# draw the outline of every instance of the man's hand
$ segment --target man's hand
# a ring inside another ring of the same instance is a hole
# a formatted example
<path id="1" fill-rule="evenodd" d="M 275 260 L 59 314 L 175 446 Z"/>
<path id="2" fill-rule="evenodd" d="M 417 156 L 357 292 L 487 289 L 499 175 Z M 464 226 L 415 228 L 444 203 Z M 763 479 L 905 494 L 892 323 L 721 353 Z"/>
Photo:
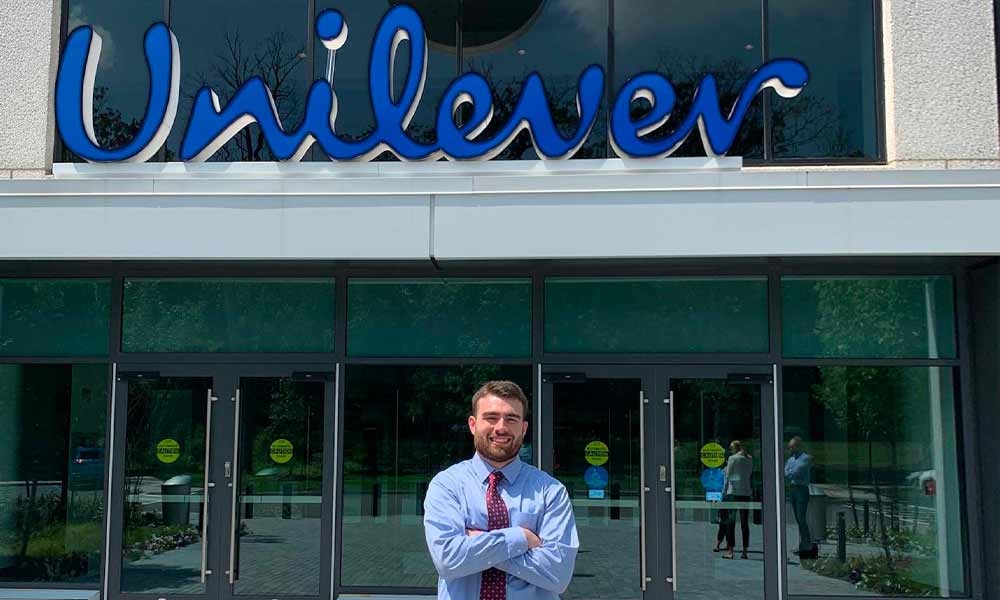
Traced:
<path id="1" fill-rule="evenodd" d="M 467 536 L 472 537 L 483 534 L 485 532 L 481 530 L 471 529 L 466 529 L 466 532 Z"/>
<path id="2" fill-rule="evenodd" d="M 522 527 L 528 542 L 528 550 L 542 546 L 542 542 L 536 533 L 530 530 Z"/>

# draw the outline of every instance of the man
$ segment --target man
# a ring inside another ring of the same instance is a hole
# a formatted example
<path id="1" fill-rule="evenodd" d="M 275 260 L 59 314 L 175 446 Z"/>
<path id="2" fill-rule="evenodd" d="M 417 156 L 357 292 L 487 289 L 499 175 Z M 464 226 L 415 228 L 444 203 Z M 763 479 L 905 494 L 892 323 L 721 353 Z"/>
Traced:
<path id="1" fill-rule="evenodd" d="M 554 600 L 569 586 L 579 545 L 572 505 L 564 486 L 547 474 L 521 461 L 518 456 L 528 426 L 526 397 L 518 385 L 508 381 L 492 381 L 484 384 L 472 397 L 472 414 L 467 420 L 476 451 L 474 456 L 439 473 L 430 484 L 424 504 L 426 542 L 438 574 L 438 599 L 453 600 Z"/>
<path id="2" fill-rule="evenodd" d="M 794 436 L 789 441 L 787 447 L 790 455 L 785 464 L 784 473 L 786 480 L 786 492 L 793 509 L 799 533 L 799 541 L 798 550 L 793 552 L 803 558 L 812 558 L 813 544 L 807 520 L 807 512 L 810 496 L 809 486 L 811 482 L 811 475 L 812 457 L 804 451 L 802 437 Z"/>

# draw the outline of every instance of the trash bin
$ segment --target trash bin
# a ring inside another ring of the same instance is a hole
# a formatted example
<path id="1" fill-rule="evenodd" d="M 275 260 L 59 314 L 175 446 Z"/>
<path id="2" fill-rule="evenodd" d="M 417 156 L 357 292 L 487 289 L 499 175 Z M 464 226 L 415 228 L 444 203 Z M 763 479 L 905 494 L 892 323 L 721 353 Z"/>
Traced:
<path id="1" fill-rule="evenodd" d="M 190 475 L 179 475 L 171 478 L 161 484 L 163 523 L 173 525 L 189 525 L 189 495 L 191 491 L 191 483 L 192 479 Z"/>
<path id="2" fill-rule="evenodd" d="M 810 498 L 807 513 L 807 521 L 813 542 L 821 542 L 825 540 L 827 536 L 827 497 L 824 491 L 817 485 L 812 484 L 809 486 Z"/>

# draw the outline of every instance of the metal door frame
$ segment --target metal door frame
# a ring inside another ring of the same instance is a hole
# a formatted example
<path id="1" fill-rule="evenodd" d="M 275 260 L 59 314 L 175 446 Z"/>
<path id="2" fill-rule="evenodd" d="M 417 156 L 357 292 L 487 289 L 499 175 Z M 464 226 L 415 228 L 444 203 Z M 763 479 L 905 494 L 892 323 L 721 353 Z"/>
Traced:
<path id="1" fill-rule="evenodd" d="M 336 407 L 337 373 L 336 365 L 315 363 L 301 364 L 200 364 L 129 363 L 115 365 L 114 389 L 112 397 L 111 467 L 109 471 L 111 493 L 107 507 L 104 600 L 274 600 L 282 598 L 301 600 L 319 600 L 332 597 L 332 556 L 333 516 L 336 512 L 334 471 L 338 453 L 334 428 Z M 314 595 L 236 595 L 232 584 L 227 581 L 229 565 L 236 549 L 231 543 L 235 525 L 236 496 L 232 484 L 225 486 L 217 484 L 226 480 L 222 468 L 228 459 L 238 474 L 235 462 L 237 423 L 236 399 L 242 378 L 292 378 L 299 381 L 323 381 L 324 388 L 322 492 L 325 500 L 321 518 L 319 592 Z M 122 567 L 124 470 L 129 380 L 160 378 L 209 378 L 212 397 L 209 465 L 206 469 L 207 480 L 215 484 L 209 497 L 207 537 L 207 568 L 211 574 L 207 580 L 204 594 L 174 594 L 121 592 Z"/>

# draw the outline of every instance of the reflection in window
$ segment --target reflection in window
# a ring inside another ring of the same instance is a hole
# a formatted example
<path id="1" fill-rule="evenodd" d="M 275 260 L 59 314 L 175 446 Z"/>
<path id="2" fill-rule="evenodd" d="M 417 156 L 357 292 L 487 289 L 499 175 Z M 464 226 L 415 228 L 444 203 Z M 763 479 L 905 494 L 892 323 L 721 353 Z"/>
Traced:
<path id="1" fill-rule="evenodd" d="M 471 457 L 474 451 L 467 423 L 472 395 L 485 380 L 508 379 L 517 382 L 531 399 L 531 367 L 475 365 L 442 367 L 403 367 L 354 365 L 347 367 L 343 454 L 341 579 L 343 586 L 412 587 L 435 588 L 438 577 L 427 553 L 422 522 L 423 497 L 431 478 L 446 467 Z M 521 459 L 531 462 L 531 427 L 521 451 Z"/>
<path id="2" fill-rule="evenodd" d="M 952 277 L 944 276 L 914 276 L 906 277 L 782 277 L 783 352 L 786 357 L 911 358 L 950 358 L 955 356 L 955 309 Z"/>
<path id="3" fill-rule="evenodd" d="M 761 41 L 761 5 L 759 0 L 629 0 L 616 2 L 614 19 L 615 49 L 615 72 L 614 91 L 618 90 L 633 75 L 648 71 L 658 71 L 670 80 L 677 93 L 677 104 L 668 122 L 649 137 L 654 138 L 667 136 L 689 111 L 696 87 L 706 74 L 712 73 L 717 81 L 724 114 L 728 113 L 748 77 L 763 61 L 763 45 Z M 759 96 L 754 102 L 729 155 L 763 159 L 763 113 Z M 696 132 L 672 156 L 707 156 Z"/>
<path id="4" fill-rule="evenodd" d="M 107 354 L 110 311 L 110 281 L 106 279 L 0 279 L 0 355 L 15 356 L 98 356 Z"/>
<path id="5" fill-rule="evenodd" d="M 776 158 L 826 157 L 873 159 L 878 156 L 877 141 L 878 120 L 876 110 L 875 41 L 874 9 L 872 0 L 769 0 L 770 52 L 775 57 L 794 57 L 804 62 L 810 70 L 810 83 L 797 98 L 772 101 L 772 131 L 773 153 Z"/>
<path id="6" fill-rule="evenodd" d="M 529 279 L 350 279 L 348 294 L 348 353 L 353 356 L 430 356 L 525 357 L 531 354 L 531 283 Z"/>
<path id="7" fill-rule="evenodd" d="M 524 81 L 531 72 L 538 72 L 543 76 L 553 119 L 562 134 L 568 137 L 578 129 L 577 91 L 579 75 L 591 64 L 602 65 L 607 72 L 607 0 L 521 0 L 504 2 L 465 3 L 463 18 L 463 50 L 464 70 L 478 72 L 490 82 L 495 98 L 495 112 L 491 126 L 484 132 L 484 136 L 494 135 L 508 120 L 517 102 Z M 576 154 L 575 158 L 603 158 L 607 156 L 606 106 L 598 113 L 594 128 L 584 145 Z M 528 132 L 521 132 L 498 158 L 503 159 L 537 159 Z"/>
<path id="8" fill-rule="evenodd" d="M 736 352 L 766 352 L 768 348 L 767 283 L 764 277 L 729 278 L 631 277 L 627 278 L 547 278 L 545 284 L 545 351 L 555 353 Z"/>
<path id="9" fill-rule="evenodd" d="M 333 279 L 173 278 L 130 278 L 125 281 L 124 292 L 122 347 L 124 352 L 329 352 L 333 350 L 334 285 Z"/>
<path id="10" fill-rule="evenodd" d="M 392 5 L 399 4 L 396 0 L 316 0 L 316 15 L 326 9 L 335 9 L 341 12 L 348 24 L 349 37 L 345 46 L 336 52 L 334 78 L 333 82 L 339 104 L 335 130 L 344 139 L 356 140 L 366 138 L 374 129 L 374 118 L 370 98 L 368 73 L 372 41 L 379 22 Z M 423 19 L 429 40 L 425 82 L 422 98 L 414 114 L 407 132 L 411 138 L 423 143 L 436 141 L 435 126 L 439 99 L 447 86 L 457 76 L 457 53 L 455 47 L 456 10 L 455 2 L 411 2 Z M 394 90 L 401 90 L 409 65 L 408 54 L 409 44 L 404 41 L 399 46 L 395 67 Z M 315 55 L 313 76 L 318 79 L 326 78 L 329 53 L 317 39 L 314 49 Z M 316 147 L 312 156 L 318 160 L 328 160 Z M 395 160 L 387 151 L 380 156 L 380 160 Z"/>
<path id="11" fill-rule="evenodd" d="M 962 595 L 966 588 L 963 555 L 963 534 L 955 407 L 955 382 L 952 368 L 924 367 L 830 367 L 792 367 L 784 370 L 784 441 L 788 446 L 785 457 L 785 524 L 788 588 L 791 595 L 830 595 L 945 596 Z"/>
<path id="12" fill-rule="evenodd" d="M 68 0 L 67 34 L 82 25 L 90 25 L 102 37 L 102 49 L 94 86 L 93 119 L 95 137 L 103 148 L 116 148 L 127 144 L 140 129 L 146 108 L 149 86 L 148 70 L 143 51 L 144 33 L 149 26 L 164 19 L 163 2 L 156 0 L 145 0 L 140 2 L 117 0 Z M 74 162 L 82 160 L 64 148 L 59 161 Z"/>
<path id="13" fill-rule="evenodd" d="M 181 93 L 178 115 L 187 118 L 199 89 L 207 85 L 218 95 L 221 106 L 225 106 L 240 87 L 252 77 L 260 76 L 269 86 L 281 124 L 291 128 L 301 122 L 307 90 L 312 79 L 309 72 L 307 34 L 310 17 L 307 0 L 244 0 L 237 6 L 227 0 L 180 0 L 171 3 L 170 27 L 179 40 L 182 68 Z M 251 124 L 243 129 L 213 155 L 214 161 L 261 161 L 274 160 L 256 124 Z M 179 122 L 173 129 L 166 145 L 168 160 L 177 160 L 185 128 Z"/>
<path id="14" fill-rule="evenodd" d="M 103 542 L 102 516 L 104 512 L 104 451 L 108 373 L 106 365 L 29 365 L 5 364 L 0 366 L 0 491 L 0 581 L 28 581 L 98 583 Z"/>

